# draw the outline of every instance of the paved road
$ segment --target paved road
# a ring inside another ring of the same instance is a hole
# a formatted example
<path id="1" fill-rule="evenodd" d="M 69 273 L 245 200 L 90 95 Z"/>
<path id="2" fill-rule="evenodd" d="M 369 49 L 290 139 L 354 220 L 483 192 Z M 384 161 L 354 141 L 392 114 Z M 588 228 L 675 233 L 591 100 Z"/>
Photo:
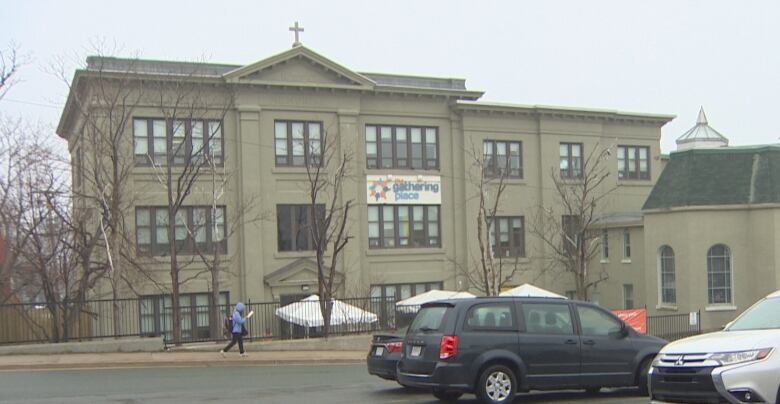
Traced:
<path id="1" fill-rule="evenodd" d="M 429 393 L 407 391 L 394 384 L 366 374 L 364 365 L 319 365 L 314 367 L 301 366 L 150 368 L 44 371 L 16 371 L 0 372 L 0 403 L 116 403 L 120 404 L 143 403 L 295 403 L 318 404 L 377 403 L 438 403 Z M 548 404 L 574 403 L 579 404 L 610 403 L 632 404 L 647 403 L 647 399 L 639 397 L 631 390 L 607 391 L 595 396 L 588 396 L 581 392 L 533 393 L 519 396 L 517 403 Z M 462 403 L 475 404 L 474 396 L 463 396 Z"/>

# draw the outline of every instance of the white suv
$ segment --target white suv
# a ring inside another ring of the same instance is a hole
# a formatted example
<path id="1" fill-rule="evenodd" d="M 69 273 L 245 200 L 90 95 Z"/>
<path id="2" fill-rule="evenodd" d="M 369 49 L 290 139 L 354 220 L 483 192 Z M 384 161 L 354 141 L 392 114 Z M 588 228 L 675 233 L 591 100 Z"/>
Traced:
<path id="1" fill-rule="evenodd" d="M 648 379 L 650 392 L 653 403 L 780 403 L 780 351 L 780 307 L 780 291 L 776 291 L 756 303 L 721 331 L 688 338 L 671 343 L 664 347 L 656 357 L 650 370 Z"/>

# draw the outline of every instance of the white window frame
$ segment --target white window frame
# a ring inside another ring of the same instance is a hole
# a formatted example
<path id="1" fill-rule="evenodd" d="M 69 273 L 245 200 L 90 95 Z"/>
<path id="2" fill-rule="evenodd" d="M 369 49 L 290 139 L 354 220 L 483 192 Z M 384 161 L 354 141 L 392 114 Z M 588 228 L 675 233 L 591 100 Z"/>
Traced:
<path id="1" fill-rule="evenodd" d="M 629 310 L 627 309 L 632 309 L 636 308 L 635 290 L 633 284 L 623 284 L 623 308 Z M 631 307 L 630 307 L 626 304 L 627 300 L 627 294 L 626 296 L 627 287 L 630 287 L 631 293 Z"/>
<path id="2" fill-rule="evenodd" d="M 657 256 L 658 282 L 658 301 L 657 308 L 677 309 L 677 287 L 676 254 L 673 248 L 669 244 L 665 244 L 658 248 L 656 256 Z M 675 302 L 665 302 L 663 296 L 664 287 L 663 284 L 663 259 L 662 252 L 665 247 L 668 247 L 672 252 L 672 257 L 674 265 L 674 279 Z"/>
<path id="3" fill-rule="evenodd" d="M 707 284 L 706 293 L 707 305 L 705 309 L 707 311 L 733 311 L 737 309 L 735 303 L 735 291 L 736 289 L 734 281 L 734 254 L 732 248 L 726 243 L 719 242 L 711 245 L 707 250 L 705 254 L 705 266 L 707 278 Z M 710 270 L 709 265 L 709 257 L 711 249 L 720 245 L 724 246 L 728 252 L 729 278 L 730 284 L 729 288 L 730 294 L 730 301 L 721 303 L 710 303 L 709 296 L 710 287 L 709 284 L 709 274 Z"/>
<path id="4" fill-rule="evenodd" d="M 623 257 L 621 263 L 631 263 L 631 236 L 629 228 L 624 228 L 622 235 L 622 249 Z"/>

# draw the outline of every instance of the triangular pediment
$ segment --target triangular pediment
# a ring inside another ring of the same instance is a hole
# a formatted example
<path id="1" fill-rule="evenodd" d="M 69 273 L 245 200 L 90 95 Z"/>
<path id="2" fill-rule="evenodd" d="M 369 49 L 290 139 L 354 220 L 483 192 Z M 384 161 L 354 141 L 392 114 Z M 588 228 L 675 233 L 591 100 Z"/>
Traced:
<path id="1" fill-rule="evenodd" d="M 373 88 L 375 83 L 371 80 L 330 60 L 303 46 L 298 46 L 289 50 L 260 61 L 226 73 L 224 77 L 228 82 L 266 85 L 323 87 L 336 88 Z"/>
<path id="2" fill-rule="evenodd" d="M 290 285 L 317 284 L 317 265 L 315 261 L 309 258 L 300 258 L 264 276 L 264 282 L 272 287 Z M 337 282 L 343 276 L 337 272 L 336 277 Z"/>

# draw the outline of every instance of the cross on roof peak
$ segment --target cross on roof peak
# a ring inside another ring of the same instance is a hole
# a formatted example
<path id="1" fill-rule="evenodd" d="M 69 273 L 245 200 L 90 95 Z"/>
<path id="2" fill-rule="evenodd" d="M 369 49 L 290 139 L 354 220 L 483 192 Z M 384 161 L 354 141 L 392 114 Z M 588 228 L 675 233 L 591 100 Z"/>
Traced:
<path id="1" fill-rule="evenodd" d="M 304 28 L 299 26 L 299 25 L 298 21 L 295 21 L 293 26 L 289 27 L 289 31 L 293 31 L 295 34 L 295 40 L 292 46 L 294 47 L 301 46 L 301 43 L 299 39 L 299 33 L 304 31 Z"/>

